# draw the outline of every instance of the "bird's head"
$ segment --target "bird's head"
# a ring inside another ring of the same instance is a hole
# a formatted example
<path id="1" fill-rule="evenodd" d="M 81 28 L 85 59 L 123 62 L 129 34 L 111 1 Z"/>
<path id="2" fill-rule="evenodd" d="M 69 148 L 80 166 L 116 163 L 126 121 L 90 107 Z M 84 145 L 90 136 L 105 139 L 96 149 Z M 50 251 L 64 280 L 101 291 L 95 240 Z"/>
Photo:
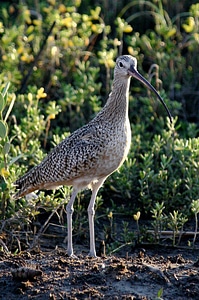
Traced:
<path id="1" fill-rule="evenodd" d="M 136 58 L 129 55 L 124 55 L 119 57 L 118 57 L 116 61 L 115 72 L 120 74 L 120 76 L 128 76 L 126 77 L 132 76 L 131 71 L 136 70 L 137 70 L 137 60 Z"/>
<path id="2" fill-rule="evenodd" d="M 131 56 L 132 55 L 124 55 L 119 57 L 118 57 L 116 61 L 115 72 L 121 76 L 129 77 L 133 77 L 140 81 L 141 82 L 148 88 L 156 94 L 156 95 L 163 105 L 165 109 L 166 110 L 171 122 L 172 122 L 172 118 L 171 114 L 164 101 L 155 88 L 138 72 L 137 67 L 137 60 L 136 58 Z"/>

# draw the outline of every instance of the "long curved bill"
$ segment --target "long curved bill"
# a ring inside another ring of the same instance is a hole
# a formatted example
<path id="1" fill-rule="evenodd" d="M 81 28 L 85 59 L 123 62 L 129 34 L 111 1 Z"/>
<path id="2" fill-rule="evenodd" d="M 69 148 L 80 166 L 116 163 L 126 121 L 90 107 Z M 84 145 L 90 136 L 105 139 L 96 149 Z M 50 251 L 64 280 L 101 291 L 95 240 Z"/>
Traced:
<path id="1" fill-rule="evenodd" d="M 131 66 L 129 70 L 127 71 L 129 71 L 129 75 L 130 75 L 135 78 L 141 82 L 152 91 L 154 92 L 160 101 L 163 105 L 169 117 L 171 124 L 172 122 L 172 116 L 169 110 L 161 96 L 159 95 L 157 91 L 143 76 L 132 66 Z"/>

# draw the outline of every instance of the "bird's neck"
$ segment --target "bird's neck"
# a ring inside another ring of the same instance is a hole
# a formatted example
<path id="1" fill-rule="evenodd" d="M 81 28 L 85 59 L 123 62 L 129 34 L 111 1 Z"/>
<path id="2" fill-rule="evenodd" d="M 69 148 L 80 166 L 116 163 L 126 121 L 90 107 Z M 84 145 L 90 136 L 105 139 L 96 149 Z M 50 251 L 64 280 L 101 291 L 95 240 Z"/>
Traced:
<path id="1" fill-rule="evenodd" d="M 110 94 L 104 109 L 108 115 L 114 117 L 123 119 L 128 117 L 129 95 L 130 77 L 125 80 L 123 80 L 122 82 L 120 78 L 113 80 L 112 91 Z"/>

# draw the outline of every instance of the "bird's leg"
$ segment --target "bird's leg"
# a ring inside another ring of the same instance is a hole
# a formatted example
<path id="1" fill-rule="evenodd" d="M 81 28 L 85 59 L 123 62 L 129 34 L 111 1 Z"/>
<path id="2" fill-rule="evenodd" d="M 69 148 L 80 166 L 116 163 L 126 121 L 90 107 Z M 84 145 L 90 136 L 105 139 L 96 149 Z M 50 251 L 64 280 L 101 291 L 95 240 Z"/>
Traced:
<path id="1" fill-rule="evenodd" d="M 68 236 L 68 243 L 67 250 L 68 256 L 73 256 L 73 252 L 72 237 L 72 217 L 74 209 L 73 206 L 76 196 L 78 192 L 78 190 L 74 188 L 70 199 L 66 207 L 67 215 L 67 220 Z"/>
<path id="2" fill-rule="evenodd" d="M 102 185 L 105 179 L 106 178 L 99 180 L 98 182 L 93 185 L 92 194 L 90 202 L 88 208 L 88 215 L 89 223 L 90 241 L 90 249 L 89 256 L 94 257 L 96 257 L 95 242 L 94 222 L 95 209 L 94 208 L 96 197 L 99 189 Z"/>

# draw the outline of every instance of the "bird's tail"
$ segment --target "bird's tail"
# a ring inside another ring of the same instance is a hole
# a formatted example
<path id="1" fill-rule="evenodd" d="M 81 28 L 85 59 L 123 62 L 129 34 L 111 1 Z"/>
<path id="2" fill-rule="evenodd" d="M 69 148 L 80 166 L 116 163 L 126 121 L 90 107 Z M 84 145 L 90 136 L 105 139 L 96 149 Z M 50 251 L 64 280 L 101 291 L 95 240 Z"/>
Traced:
<path id="1" fill-rule="evenodd" d="M 17 192 L 13 195 L 13 197 L 15 200 L 20 198 L 36 190 L 38 190 L 39 185 L 39 179 L 37 175 L 38 171 L 36 167 L 32 169 L 24 175 L 18 179 L 16 181 L 14 184 L 16 188 Z"/>

